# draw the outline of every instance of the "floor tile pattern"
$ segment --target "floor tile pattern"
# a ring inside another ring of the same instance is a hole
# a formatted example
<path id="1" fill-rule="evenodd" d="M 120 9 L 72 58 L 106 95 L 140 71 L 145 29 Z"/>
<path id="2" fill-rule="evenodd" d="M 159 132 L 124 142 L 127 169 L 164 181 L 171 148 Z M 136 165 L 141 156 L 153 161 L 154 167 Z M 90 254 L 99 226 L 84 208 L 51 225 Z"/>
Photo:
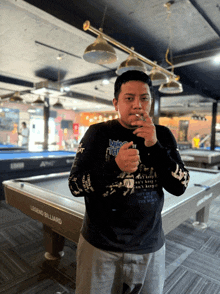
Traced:
<path id="1" fill-rule="evenodd" d="M 47 261 L 44 256 L 44 249 L 42 228 L 42 224 L 28 217 L 16 209 L 10 206 L 3 201 L 0 201 L 0 293 L 5 294 L 58 294 L 75 293 L 75 282 L 76 262 L 75 258 L 76 246 L 73 242 L 66 240 L 64 250 L 65 254 L 62 259 L 55 261 Z M 167 235 L 166 236 L 166 279 L 164 289 L 164 294 L 220 294 L 220 196 L 212 202 L 207 229 L 198 229 L 193 226 L 194 217 L 189 219 Z"/>

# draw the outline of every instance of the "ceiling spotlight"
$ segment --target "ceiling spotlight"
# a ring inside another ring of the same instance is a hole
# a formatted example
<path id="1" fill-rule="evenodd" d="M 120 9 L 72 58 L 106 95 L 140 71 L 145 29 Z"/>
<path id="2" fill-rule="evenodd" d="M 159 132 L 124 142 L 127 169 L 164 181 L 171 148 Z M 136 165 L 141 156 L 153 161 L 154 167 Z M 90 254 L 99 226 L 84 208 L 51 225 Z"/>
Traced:
<path id="1" fill-rule="evenodd" d="M 65 92 L 69 92 L 70 91 L 70 87 L 66 87 L 68 86 L 64 87 L 63 89 Z"/>
<path id="2" fill-rule="evenodd" d="M 14 95 L 10 97 L 9 101 L 11 102 L 15 102 L 18 103 L 23 101 L 24 100 L 20 97 L 19 92 L 15 92 L 15 94 Z"/>
<path id="3" fill-rule="evenodd" d="M 206 117 L 201 115 L 198 115 L 194 112 L 192 116 L 191 115 L 191 119 L 196 120 L 207 121 Z"/>
<path id="4" fill-rule="evenodd" d="M 42 100 L 40 96 L 38 96 L 38 98 L 30 104 L 32 104 L 32 105 L 36 106 L 40 106 L 44 105 L 44 101 Z"/>
<path id="5" fill-rule="evenodd" d="M 59 54 L 56 58 L 58 60 L 62 60 L 63 56 L 63 54 Z"/>
<path id="6" fill-rule="evenodd" d="M 183 88 L 181 83 L 176 80 L 174 79 L 176 78 L 170 77 L 170 79 L 168 83 L 164 84 L 163 84 L 160 86 L 158 91 L 165 94 L 178 94 L 183 92 Z"/>
<path id="7" fill-rule="evenodd" d="M 146 68 L 144 64 L 139 60 L 138 59 L 135 55 L 136 54 L 130 53 L 130 54 L 127 59 L 120 64 L 116 72 L 118 76 L 125 72 L 129 70 L 135 70 L 142 71 L 146 73 Z M 131 48 L 132 50 L 135 48 Z"/>
<path id="8" fill-rule="evenodd" d="M 85 51 L 83 55 L 84 60 L 91 63 L 100 64 L 109 64 L 115 62 L 117 59 L 116 53 L 113 47 L 109 44 L 107 42 L 102 36 L 100 33 L 95 41 L 95 42 L 88 46 Z"/>
<path id="9" fill-rule="evenodd" d="M 32 108 L 29 108 L 28 111 L 30 113 L 36 113 L 36 109 Z"/>
<path id="10" fill-rule="evenodd" d="M 215 64 L 216 63 L 220 63 L 220 55 L 217 55 L 214 59 Z"/>
<path id="11" fill-rule="evenodd" d="M 62 109 L 63 107 L 63 105 L 59 100 L 58 98 L 57 102 L 52 106 L 57 109 Z"/>
<path id="12" fill-rule="evenodd" d="M 162 84 L 166 84 L 169 81 L 168 76 L 155 67 L 151 70 L 151 71 L 149 75 L 150 78 L 153 86 L 158 86 Z"/>
<path id="13" fill-rule="evenodd" d="M 103 85 L 105 85 L 109 84 L 109 80 L 108 79 L 104 79 L 102 82 Z"/>

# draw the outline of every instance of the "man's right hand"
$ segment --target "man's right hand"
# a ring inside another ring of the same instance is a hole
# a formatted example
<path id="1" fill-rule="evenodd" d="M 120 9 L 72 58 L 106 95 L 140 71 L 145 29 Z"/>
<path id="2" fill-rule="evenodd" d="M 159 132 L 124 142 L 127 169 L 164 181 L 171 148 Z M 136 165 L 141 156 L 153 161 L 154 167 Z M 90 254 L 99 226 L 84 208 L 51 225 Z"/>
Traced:
<path id="1" fill-rule="evenodd" d="M 115 160 L 118 166 L 123 172 L 132 173 L 136 171 L 138 167 L 140 158 L 139 155 L 139 150 L 130 148 L 133 144 L 132 140 L 131 142 L 125 143 L 120 149 L 117 156 L 116 156 Z"/>

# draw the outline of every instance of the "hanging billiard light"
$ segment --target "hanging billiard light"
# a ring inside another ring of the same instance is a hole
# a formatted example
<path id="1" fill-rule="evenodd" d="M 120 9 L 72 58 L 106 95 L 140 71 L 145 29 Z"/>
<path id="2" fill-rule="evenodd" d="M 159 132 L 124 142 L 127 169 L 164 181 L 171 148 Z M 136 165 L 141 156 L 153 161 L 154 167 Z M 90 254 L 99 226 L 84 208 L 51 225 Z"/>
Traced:
<path id="1" fill-rule="evenodd" d="M 60 102 L 59 97 L 57 101 L 53 106 L 54 107 L 52 108 L 61 109 L 63 108 L 63 104 Z"/>
<path id="2" fill-rule="evenodd" d="M 168 76 L 155 67 L 154 66 L 149 75 L 149 76 L 151 80 L 153 86 L 161 86 L 159 85 L 164 84 L 168 82 L 169 81 Z"/>
<path id="3" fill-rule="evenodd" d="M 181 83 L 179 82 L 178 81 L 179 77 L 176 78 L 176 79 L 172 77 L 169 78 L 171 79 L 167 82 L 169 83 L 163 84 L 160 86 L 158 91 L 165 94 L 178 94 L 183 92 L 183 88 Z"/>
<path id="4" fill-rule="evenodd" d="M 20 97 L 19 92 L 15 92 L 15 94 L 9 98 L 9 101 L 12 102 L 18 103 L 23 101 L 24 100 Z"/>
<path id="5" fill-rule="evenodd" d="M 44 101 L 41 99 L 40 94 L 37 99 L 31 103 L 32 105 L 37 106 L 43 106 L 44 105 Z"/>
<path id="6" fill-rule="evenodd" d="M 114 49 L 103 37 L 101 33 L 100 33 L 94 43 L 93 43 L 86 48 L 83 55 L 84 60 L 91 63 L 100 64 L 109 64 L 115 62 L 117 59 L 116 53 Z M 98 29 L 101 31 L 102 33 L 102 29 Z"/>
<path id="7" fill-rule="evenodd" d="M 116 72 L 118 76 L 125 72 L 129 70 L 135 70 L 142 71 L 146 73 L 146 68 L 144 64 L 136 57 L 134 53 L 130 53 L 130 54 L 127 59 L 120 64 Z M 134 50 L 133 46 L 131 49 L 132 50 Z"/>

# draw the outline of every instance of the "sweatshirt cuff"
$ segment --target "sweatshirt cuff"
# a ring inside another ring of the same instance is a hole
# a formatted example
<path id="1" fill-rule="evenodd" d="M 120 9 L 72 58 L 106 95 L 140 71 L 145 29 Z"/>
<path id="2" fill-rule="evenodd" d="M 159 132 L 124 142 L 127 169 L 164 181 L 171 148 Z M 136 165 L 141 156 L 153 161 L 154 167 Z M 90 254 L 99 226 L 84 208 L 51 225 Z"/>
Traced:
<path id="1" fill-rule="evenodd" d="M 152 158 L 154 166 L 159 168 L 162 169 L 175 169 L 176 165 L 176 164 L 172 158 L 169 155 L 166 149 L 161 145 L 159 141 L 157 141 L 154 145 L 150 147 L 146 147 L 146 155 L 143 159 L 143 162 L 147 162 L 149 156 Z"/>
<path id="2" fill-rule="evenodd" d="M 150 147 L 146 147 L 147 151 L 148 154 L 151 155 L 157 155 L 157 157 L 160 153 L 161 152 L 166 151 L 165 148 L 161 145 L 159 141 L 157 141 L 154 145 Z"/>

